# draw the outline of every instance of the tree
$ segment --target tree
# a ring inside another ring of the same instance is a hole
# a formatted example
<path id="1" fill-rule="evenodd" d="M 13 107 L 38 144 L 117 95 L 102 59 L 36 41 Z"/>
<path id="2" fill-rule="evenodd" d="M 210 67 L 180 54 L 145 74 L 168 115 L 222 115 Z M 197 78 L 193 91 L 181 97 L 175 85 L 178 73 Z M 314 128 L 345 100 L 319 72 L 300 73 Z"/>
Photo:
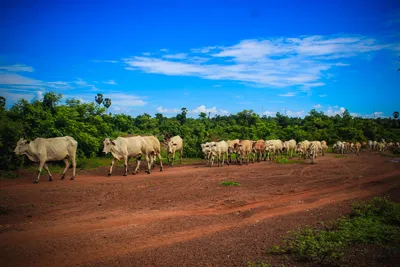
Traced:
<path id="1" fill-rule="evenodd" d="M 111 106 L 112 102 L 110 98 L 105 98 L 103 104 L 104 105 L 106 109 L 106 114 L 107 112 L 109 107 Z"/>
<path id="2" fill-rule="evenodd" d="M 54 111 L 54 109 L 57 104 L 61 100 L 62 96 L 61 94 L 57 94 L 53 92 L 49 92 L 45 93 L 43 98 L 43 102 L 42 102 L 44 106 Z"/>
<path id="3" fill-rule="evenodd" d="M 396 111 L 393 113 L 393 117 L 396 119 L 398 119 L 399 115 L 399 113 L 400 112 Z"/>
<path id="4" fill-rule="evenodd" d="M 6 98 L 2 96 L 0 96 L 0 108 L 3 109 L 5 108 L 6 104 Z"/>
<path id="5" fill-rule="evenodd" d="M 176 117 L 177 120 L 180 121 L 181 124 L 184 124 L 186 122 L 187 116 L 186 116 L 188 111 L 187 110 L 184 106 L 182 109 L 181 107 L 181 111 L 182 111 L 180 115 L 179 113 Z"/>
<path id="6" fill-rule="evenodd" d="M 103 95 L 99 93 L 98 93 L 96 97 L 95 95 L 95 100 L 98 104 L 99 106 L 103 101 Z"/>

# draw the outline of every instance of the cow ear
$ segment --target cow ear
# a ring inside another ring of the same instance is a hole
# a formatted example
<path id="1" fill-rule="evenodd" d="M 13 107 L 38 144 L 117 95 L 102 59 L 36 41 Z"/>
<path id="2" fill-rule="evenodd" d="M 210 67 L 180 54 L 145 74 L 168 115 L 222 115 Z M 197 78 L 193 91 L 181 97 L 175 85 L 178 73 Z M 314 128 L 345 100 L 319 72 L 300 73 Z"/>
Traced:
<path id="1" fill-rule="evenodd" d="M 114 141 L 111 141 L 111 144 L 115 146 L 116 145 Z"/>

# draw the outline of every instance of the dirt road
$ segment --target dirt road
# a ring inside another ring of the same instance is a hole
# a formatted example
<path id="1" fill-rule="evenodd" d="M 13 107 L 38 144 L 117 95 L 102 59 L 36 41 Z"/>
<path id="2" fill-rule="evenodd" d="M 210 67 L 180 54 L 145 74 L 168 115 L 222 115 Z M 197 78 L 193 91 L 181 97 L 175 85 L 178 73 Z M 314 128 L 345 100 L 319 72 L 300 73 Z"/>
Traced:
<path id="1" fill-rule="evenodd" d="M 80 172 L 75 181 L 55 179 L 51 184 L 43 177 L 39 184 L 33 185 L 34 175 L 28 175 L 22 179 L 5 181 L 1 180 L 0 202 L 4 214 L 0 215 L 0 257 L 5 266 L 69 266 L 73 265 L 112 266 L 245 266 L 248 260 L 253 260 L 265 254 L 265 249 L 275 244 L 287 231 L 306 224 L 314 224 L 318 221 L 337 217 L 348 210 L 350 200 L 359 199 L 391 192 L 398 192 L 398 183 L 400 176 L 400 164 L 391 162 L 389 158 L 372 155 L 350 156 L 340 159 L 331 155 L 318 158 L 317 164 L 279 164 L 262 162 L 243 166 L 230 166 L 209 168 L 202 166 L 167 167 L 163 173 L 154 171 L 151 175 L 145 174 L 122 176 L 122 169 L 117 169 L 112 177 L 107 177 L 105 168 L 90 172 Z M 241 186 L 233 187 L 220 186 L 220 182 L 226 180 L 239 182 Z"/>

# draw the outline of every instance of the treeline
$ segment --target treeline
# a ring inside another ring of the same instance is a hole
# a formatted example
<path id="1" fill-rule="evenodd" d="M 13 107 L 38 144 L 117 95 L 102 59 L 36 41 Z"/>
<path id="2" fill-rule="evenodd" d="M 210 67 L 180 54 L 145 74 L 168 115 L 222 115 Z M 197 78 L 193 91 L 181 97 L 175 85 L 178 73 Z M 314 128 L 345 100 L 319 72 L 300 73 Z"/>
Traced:
<path id="1" fill-rule="evenodd" d="M 135 117 L 123 114 L 107 115 L 105 108 L 95 103 L 83 103 L 75 99 L 67 100 L 65 104 L 59 105 L 62 95 L 53 93 L 46 93 L 42 101 L 35 101 L 31 103 L 23 99 L 16 103 L 9 109 L 5 109 L 5 102 L 0 107 L 0 170 L 11 170 L 20 167 L 22 163 L 22 159 L 13 153 L 16 144 L 20 137 L 30 140 L 40 137 L 48 138 L 69 135 L 78 140 L 78 158 L 99 156 L 103 155 L 102 151 L 103 141 L 105 137 L 115 138 L 122 135 L 155 135 L 161 140 L 169 136 L 179 135 L 184 138 L 185 145 L 184 152 L 185 157 L 201 157 L 200 144 L 212 140 L 247 139 L 255 140 L 259 139 L 306 140 L 325 140 L 330 144 L 338 140 L 357 141 L 377 140 L 384 138 L 388 141 L 400 140 L 399 125 L 397 119 L 387 118 L 368 119 L 356 117 L 352 117 L 347 110 L 341 115 L 330 117 L 312 109 L 305 118 L 293 118 L 277 113 L 275 117 L 261 117 L 251 110 L 247 110 L 227 116 L 218 116 L 211 117 L 204 113 L 199 114 L 198 118 L 187 118 L 187 110 L 183 107 L 181 113 L 174 117 L 168 118 L 159 113 L 152 118 L 148 113 Z"/>

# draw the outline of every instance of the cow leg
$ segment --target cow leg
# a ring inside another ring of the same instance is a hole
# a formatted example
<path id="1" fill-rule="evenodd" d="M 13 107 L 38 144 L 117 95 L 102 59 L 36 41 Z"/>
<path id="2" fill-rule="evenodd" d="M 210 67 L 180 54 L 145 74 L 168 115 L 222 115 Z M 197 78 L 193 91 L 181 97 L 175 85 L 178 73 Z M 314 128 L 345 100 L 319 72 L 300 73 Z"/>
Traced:
<path id="1" fill-rule="evenodd" d="M 146 154 L 147 169 L 146 172 L 148 174 L 152 173 L 151 172 L 151 167 L 153 163 L 154 162 L 152 162 L 154 158 L 153 155 L 150 155 L 150 156 Z"/>
<path id="2" fill-rule="evenodd" d="M 38 183 L 40 179 L 41 172 L 45 163 L 46 162 L 42 161 L 44 162 L 40 161 L 39 166 L 37 179 L 33 182 L 36 183 Z"/>
<path id="3" fill-rule="evenodd" d="M 181 151 L 180 149 L 180 164 L 182 164 L 183 148 Z"/>
<path id="4" fill-rule="evenodd" d="M 70 179 L 70 180 L 74 180 L 76 175 L 76 157 L 77 156 L 73 155 L 72 154 L 71 159 L 73 170 L 73 175 Z"/>
<path id="5" fill-rule="evenodd" d="M 49 181 L 53 181 L 52 176 L 48 167 L 47 163 L 43 163 L 45 164 L 43 165 L 49 176 Z"/>
<path id="6" fill-rule="evenodd" d="M 157 155 L 159 160 L 160 168 L 160 172 L 163 171 L 163 165 L 162 160 L 161 153 L 158 153 Z"/>
<path id="7" fill-rule="evenodd" d="M 123 176 L 127 176 L 128 170 L 128 156 L 125 156 L 124 159 L 124 171 L 125 169 Z"/>
<path id="8" fill-rule="evenodd" d="M 62 173 L 61 180 L 65 179 L 65 174 L 68 169 L 70 165 L 70 161 L 66 158 L 63 160 L 65 164 L 65 167 Z"/>
<path id="9" fill-rule="evenodd" d="M 170 166 L 173 166 L 173 162 L 175 158 L 175 151 L 173 151 L 172 156 L 171 163 L 170 161 Z"/>
<path id="10" fill-rule="evenodd" d="M 111 164 L 109 171 L 108 176 L 111 176 L 114 164 L 115 164 L 115 158 L 113 158 Z"/>
<path id="11" fill-rule="evenodd" d="M 137 164 L 136 165 L 135 169 L 133 173 L 134 175 L 138 173 L 139 171 L 141 159 L 141 155 L 138 155 L 136 159 Z"/>

